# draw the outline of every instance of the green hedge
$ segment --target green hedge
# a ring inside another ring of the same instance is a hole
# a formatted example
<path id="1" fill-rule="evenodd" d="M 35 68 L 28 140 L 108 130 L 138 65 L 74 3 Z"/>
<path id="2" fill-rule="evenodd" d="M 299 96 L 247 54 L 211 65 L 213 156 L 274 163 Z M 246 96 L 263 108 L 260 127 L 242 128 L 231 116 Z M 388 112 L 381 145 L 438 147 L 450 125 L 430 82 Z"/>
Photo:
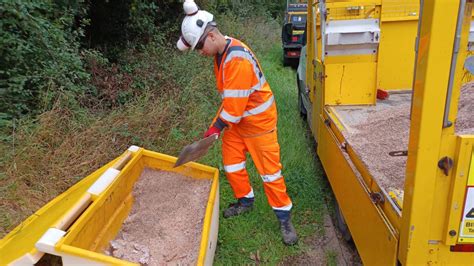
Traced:
<path id="1" fill-rule="evenodd" d="M 81 27 L 74 28 L 74 15 L 80 12 L 77 6 L 54 3 L 47 1 L 3 0 L 0 4 L 0 56 L 2 60 L 0 66 L 0 119 L 16 117 L 29 113 L 36 113 L 50 108 L 59 97 L 64 96 L 69 99 L 81 94 L 89 88 L 85 85 L 89 76 L 84 68 L 79 51 L 79 44 L 78 40 L 83 34 Z"/>
<path id="2" fill-rule="evenodd" d="M 0 54 L 1 61 L 0 68 L 0 128 L 13 118 L 19 118 L 25 115 L 35 115 L 49 110 L 56 105 L 66 105 L 73 110 L 102 106 L 109 109 L 125 103 L 142 93 L 141 81 L 135 79 L 126 58 L 131 50 L 144 50 L 150 43 L 160 49 L 175 49 L 175 43 L 179 33 L 181 19 L 184 15 L 182 9 L 182 0 L 100 0 L 83 2 L 78 0 L 2 0 L 0 4 Z M 251 1 L 203 0 L 197 2 L 201 7 L 221 16 L 225 13 L 231 19 L 243 20 L 247 17 L 258 15 L 262 17 L 277 17 L 282 13 L 285 1 L 255 0 Z"/>

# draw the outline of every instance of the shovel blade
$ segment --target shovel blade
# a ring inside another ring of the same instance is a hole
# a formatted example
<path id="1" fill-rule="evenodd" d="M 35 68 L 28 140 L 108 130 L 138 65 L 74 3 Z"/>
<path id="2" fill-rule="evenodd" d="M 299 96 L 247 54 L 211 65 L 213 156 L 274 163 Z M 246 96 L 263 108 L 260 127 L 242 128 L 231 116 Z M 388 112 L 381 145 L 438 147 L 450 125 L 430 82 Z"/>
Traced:
<path id="1" fill-rule="evenodd" d="M 214 134 L 208 137 L 207 137 L 188 145 L 183 148 L 174 166 L 174 168 L 191 161 L 194 161 L 200 158 L 205 155 L 212 144 L 218 139 L 218 134 Z"/>

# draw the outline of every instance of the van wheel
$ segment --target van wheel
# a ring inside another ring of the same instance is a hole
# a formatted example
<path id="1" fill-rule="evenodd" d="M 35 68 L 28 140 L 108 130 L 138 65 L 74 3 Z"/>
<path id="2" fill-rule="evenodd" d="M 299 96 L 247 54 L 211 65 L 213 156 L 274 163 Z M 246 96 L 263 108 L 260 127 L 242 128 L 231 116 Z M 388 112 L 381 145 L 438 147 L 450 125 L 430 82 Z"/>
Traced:
<path id="1" fill-rule="evenodd" d="M 298 95 L 298 106 L 299 112 L 301 117 L 306 118 L 307 116 L 307 111 L 303 103 L 302 97 L 302 91 L 300 83 L 299 75 L 297 73 L 297 79 Z"/>
<path id="2" fill-rule="evenodd" d="M 344 240 L 348 242 L 352 240 L 352 237 L 344 218 L 341 210 L 337 202 L 336 202 L 335 206 L 336 218 L 336 226 L 341 234 Z"/>

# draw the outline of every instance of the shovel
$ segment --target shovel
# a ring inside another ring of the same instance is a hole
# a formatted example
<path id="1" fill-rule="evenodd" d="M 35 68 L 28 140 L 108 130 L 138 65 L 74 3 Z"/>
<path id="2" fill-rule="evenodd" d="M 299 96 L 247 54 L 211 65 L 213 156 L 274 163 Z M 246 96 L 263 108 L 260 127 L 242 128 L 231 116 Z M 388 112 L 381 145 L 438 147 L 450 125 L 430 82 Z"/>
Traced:
<path id="1" fill-rule="evenodd" d="M 218 134 L 214 134 L 212 135 L 207 137 L 188 145 L 183 148 L 173 168 L 177 167 L 188 162 L 196 160 L 200 158 L 206 154 L 209 148 L 218 138 Z"/>

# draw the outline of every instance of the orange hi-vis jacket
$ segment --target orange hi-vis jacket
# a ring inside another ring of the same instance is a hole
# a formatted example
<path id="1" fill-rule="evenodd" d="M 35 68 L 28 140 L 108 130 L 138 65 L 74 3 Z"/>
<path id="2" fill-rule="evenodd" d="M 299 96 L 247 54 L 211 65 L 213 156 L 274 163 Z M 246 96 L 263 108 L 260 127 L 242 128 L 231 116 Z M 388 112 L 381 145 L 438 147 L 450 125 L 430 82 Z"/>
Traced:
<path id="1" fill-rule="evenodd" d="M 245 44 L 238 40 L 229 37 L 230 42 L 220 59 L 217 55 L 214 64 L 214 70 L 217 84 L 217 88 L 222 98 L 222 104 L 214 120 L 222 130 L 222 123 L 229 127 L 236 127 L 237 131 L 243 137 L 249 137 L 256 136 L 270 132 L 276 129 L 277 119 L 277 111 L 272 91 L 264 76 L 259 63 L 251 50 Z"/>

